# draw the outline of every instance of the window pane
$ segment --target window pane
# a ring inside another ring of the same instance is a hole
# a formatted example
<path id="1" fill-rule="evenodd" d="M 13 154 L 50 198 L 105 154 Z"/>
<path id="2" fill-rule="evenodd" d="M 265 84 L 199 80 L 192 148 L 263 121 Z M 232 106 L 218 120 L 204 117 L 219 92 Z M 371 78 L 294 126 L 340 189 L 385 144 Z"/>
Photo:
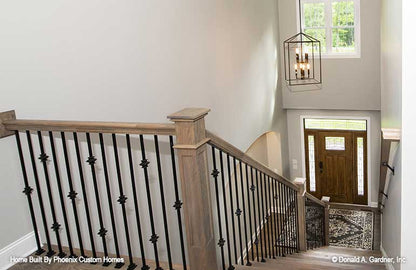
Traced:
<path id="1" fill-rule="evenodd" d="M 325 137 L 326 149 L 327 150 L 345 150 L 345 138 L 343 137 Z"/>
<path id="2" fill-rule="evenodd" d="M 342 130 L 347 130 L 366 131 L 366 120 L 355 120 L 333 119 L 305 119 L 305 128 L 310 129 L 321 129 Z"/>
<path id="3" fill-rule="evenodd" d="M 354 52 L 355 50 L 354 29 L 355 28 L 335 28 L 333 29 L 332 30 L 332 51 L 340 53 L 341 52 Z"/>
<path id="4" fill-rule="evenodd" d="M 315 193 L 316 189 L 315 170 L 315 148 L 314 137 L 313 135 L 309 135 L 308 138 L 308 148 L 309 154 L 308 152 L 309 162 L 309 175 L 310 191 Z"/>
<path id="5" fill-rule="evenodd" d="M 304 3 L 303 5 L 304 23 L 304 27 L 325 27 L 325 8 L 324 3 Z"/>
<path id="6" fill-rule="evenodd" d="M 352 1 L 341 1 L 337 2 L 333 2 L 332 5 L 332 18 L 333 26 L 354 26 L 354 2 Z"/>
<path id="7" fill-rule="evenodd" d="M 326 33 L 325 29 L 305 29 L 305 34 L 309 35 L 317 39 L 321 42 L 321 51 L 322 53 L 326 52 Z M 308 48 L 310 53 L 311 51 L 312 53 L 312 48 Z"/>
<path id="8" fill-rule="evenodd" d="M 358 195 L 364 195 L 364 140 L 362 137 L 358 137 L 360 138 L 357 138 L 357 169 L 358 187 Z"/>

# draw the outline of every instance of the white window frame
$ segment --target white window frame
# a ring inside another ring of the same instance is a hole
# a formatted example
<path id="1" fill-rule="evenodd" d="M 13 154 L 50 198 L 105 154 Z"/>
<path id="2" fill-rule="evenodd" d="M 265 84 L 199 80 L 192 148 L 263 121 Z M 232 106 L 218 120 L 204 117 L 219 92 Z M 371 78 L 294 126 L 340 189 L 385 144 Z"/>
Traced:
<path id="1" fill-rule="evenodd" d="M 303 3 L 325 3 L 325 18 L 326 40 L 326 44 L 321 44 L 322 47 L 326 45 L 326 52 L 321 52 L 322 58 L 361 58 L 361 44 L 360 21 L 360 0 L 301 0 L 301 4 L 303 8 Z M 347 1 L 354 1 L 354 27 L 355 51 L 350 53 L 342 52 L 343 53 L 332 52 L 332 31 L 333 27 L 332 22 L 332 2 L 344 2 Z M 299 5 L 297 1 L 297 25 L 299 30 Z M 304 28 L 304 14 L 302 9 L 302 32 Z"/>

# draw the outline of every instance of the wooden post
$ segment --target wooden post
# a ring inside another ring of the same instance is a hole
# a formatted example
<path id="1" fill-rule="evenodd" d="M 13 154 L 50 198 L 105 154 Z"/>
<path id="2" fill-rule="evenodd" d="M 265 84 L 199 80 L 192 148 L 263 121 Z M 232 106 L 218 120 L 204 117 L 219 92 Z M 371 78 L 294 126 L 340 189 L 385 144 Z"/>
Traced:
<path id="1" fill-rule="evenodd" d="M 296 178 L 294 182 L 299 188 L 299 191 L 297 192 L 298 210 L 298 217 L 299 239 L 299 251 L 306 251 L 307 249 L 306 228 L 306 210 L 305 203 L 306 183 L 306 179 L 304 178 Z"/>
<path id="2" fill-rule="evenodd" d="M 329 206 L 330 198 L 325 196 L 323 197 L 322 197 L 321 201 L 325 203 L 325 229 L 324 227 L 325 233 L 325 246 L 329 246 L 329 212 L 330 204 Z"/>
<path id="3" fill-rule="evenodd" d="M 15 120 L 16 118 L 15 112 L 14 110 L 12 111 L 0 112 L 0 138 L 2 138 L 16 134 L 15 133 L 14 131 L 10 131 L 6 129 L 4 125 L 2 123 L 7 120 Z"/>
<path id="4" fill-rule="evenodd" d="M 167 117 L 175 123 L 176 135 L 176 144 L 174 147 L 177 151 L 183 201 L 184 213 L 184 221 L 186 229 L 188 256 L 189 265 L 191 270 L 208 269 L 217 270 L 216 246 L 213 225 L 209 184 L 209 179 L 207 147 L 206 143 L 210 140 L 205 136 L 205 123 L 204 118 L 208 113 L 210 109 L 192 108 L 187 108 Z"/>

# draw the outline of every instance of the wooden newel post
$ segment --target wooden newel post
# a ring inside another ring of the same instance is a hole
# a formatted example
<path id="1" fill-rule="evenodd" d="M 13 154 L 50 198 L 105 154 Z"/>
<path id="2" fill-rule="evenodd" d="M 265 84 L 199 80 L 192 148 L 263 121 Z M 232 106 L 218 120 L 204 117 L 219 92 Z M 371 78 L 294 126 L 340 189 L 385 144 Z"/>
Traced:
<path id="1" fill-rule="evenodd" d="M 209 183 L 209 175 L 207 149 L 207 143 L 209 140 L 205 134 L 205 124 L 204 117 L 208 114 L 209 109 L 192 108 L 182 110 L 167 117 L 176 124 L 176 144 L 174 147 L 178 156 L 179 171 L 180 173 L 184 212 L 184 221 L 186 229 L 189 269 L 194 270 L 207 269 L 214 270 L 218 270 L 216 255 L 216 249 L 212 216 Z"/>
<path id="2" fill-rule="evenodd" d="M 296 178 L 294 182 L 299 188 L 299 191 L 297 192 L 298 208 L 298 216 L 299 240 L 298 238 L 299 244 L 299 251 L 306 251 L 307 249 L 307 245 L 306 224 L 306 212 L 305 201 L 306 183 L 306 179 L 304 178 Z"/>

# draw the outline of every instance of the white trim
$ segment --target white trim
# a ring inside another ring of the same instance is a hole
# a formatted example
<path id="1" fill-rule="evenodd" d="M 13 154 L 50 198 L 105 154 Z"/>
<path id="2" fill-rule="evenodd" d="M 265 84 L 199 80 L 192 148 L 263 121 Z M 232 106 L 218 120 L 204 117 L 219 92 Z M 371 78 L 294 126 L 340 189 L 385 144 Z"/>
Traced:
<path id="1" fill-rule="evenodd" d="M 380 247 L 381 254 L 382 252 L 382 257 L 385 258 L 389 258 L 389 257 L 384 249 L 382 245 Z M 395 270 L 392 263 L 386 263 L 385 265 L 387 270 Z"/>
<path id="2" fill-rule="evenodd" d="M 373 206 L 375 203 L 377 208 L 378 205 L 377 202 L 371 202 L 371 191 L 372 175 L 371 164 L 372 166 L 371 159 L 371 147 L 372 143 L 371 136 L 371 120 L 370 116 L 348 116 L 342 115 L 344 116 L 324 115 L 300 115 L 301 139 L 302 173 L 302 177 L 306 178 L 305 150 L 304 137 L 305 139 L 304 130 L 304 119 L 308 118 L 325 119 L 339 119 L 362 120 L 367 120 L 367 187 L 368 199 L 367 197 L 368 206 Z"/>
<path id="3" fill-rule="evenodd" d="M 4 270 L 9 268 L 15 264 L 10 262 L 10 256 L 19 257 L 27 257 L 38 249 L 37 248 L 34 231 L 33 231 L 19 239 L 0 250 L 0 270 Z"/>

